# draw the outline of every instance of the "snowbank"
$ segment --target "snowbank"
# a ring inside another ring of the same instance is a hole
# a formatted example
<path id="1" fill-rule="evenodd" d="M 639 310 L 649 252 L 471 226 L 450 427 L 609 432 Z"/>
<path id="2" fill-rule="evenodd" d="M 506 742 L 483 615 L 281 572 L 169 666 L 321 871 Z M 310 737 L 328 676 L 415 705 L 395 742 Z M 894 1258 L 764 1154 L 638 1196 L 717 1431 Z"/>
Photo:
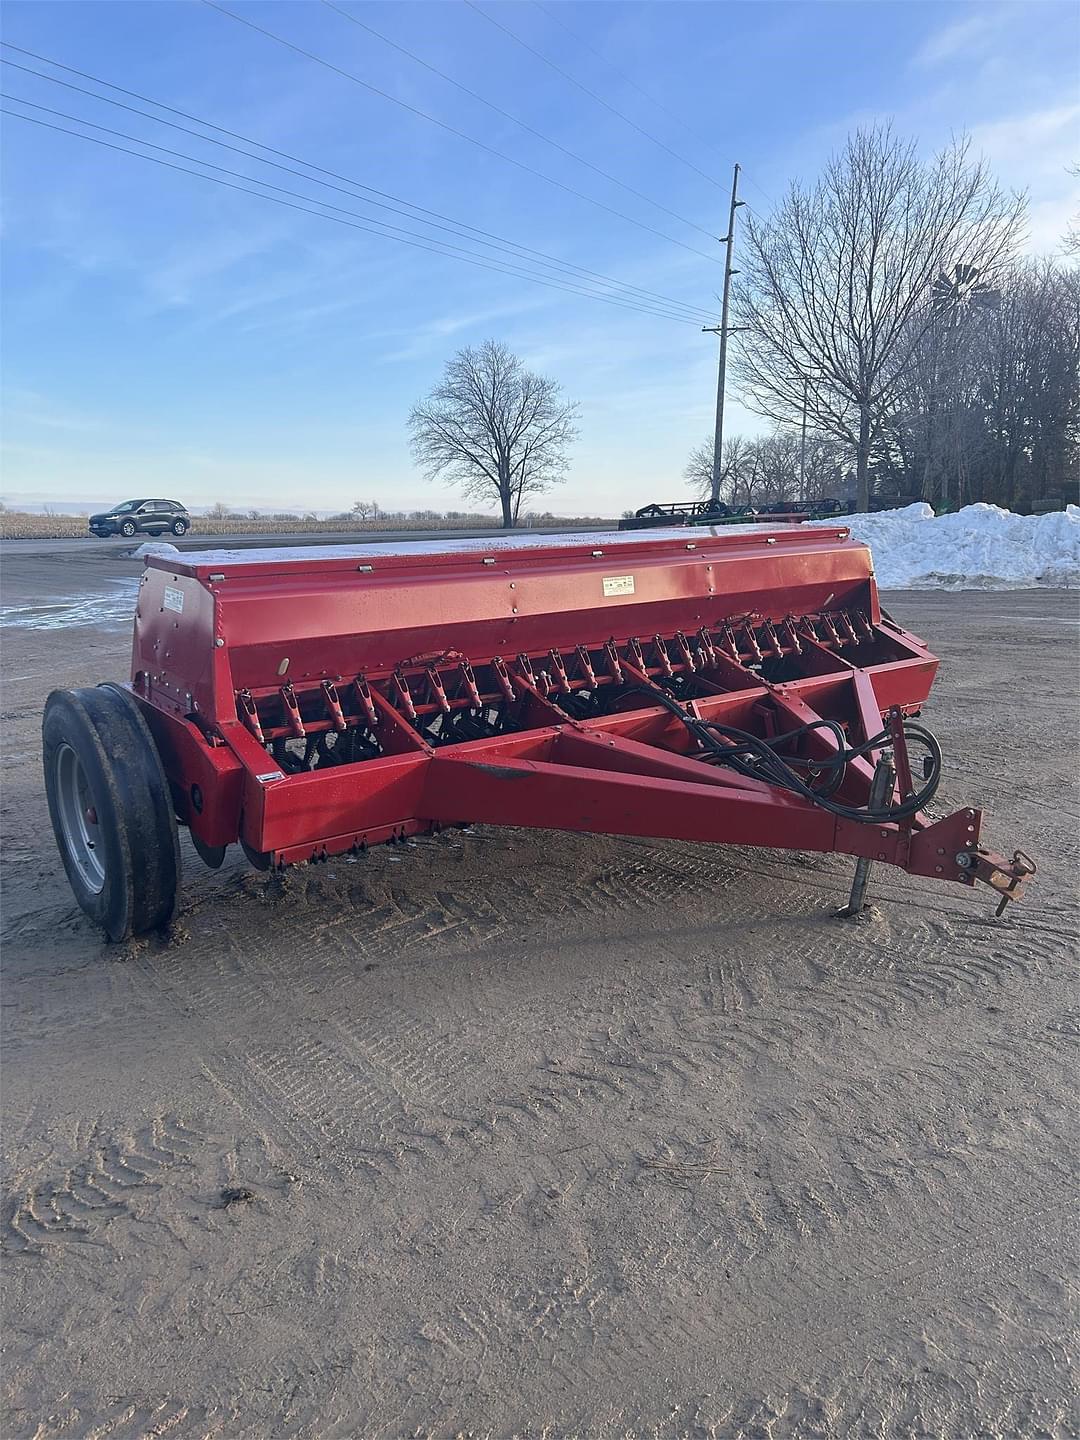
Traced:
<path id="1" fill-rule="evenodd" d="M 132 552 L 133 558 L 144 558 L 155 555 L 162 556 L 178 555 L 182 552 L 174 545 L 168 542 L 155 541 L 143 543 Z"/>
<path id="2" fill-rule="evenodd" d="M 897 510 L 841 517 L 855 538 L 870 544 L 880 588 L 1006 589 L 1042 587 L 1080 588 L 1080 507 L 1069 505 L 1066 510 L 1037 516 L 1022 516 L 986 503 L 971 504 L 956 513 L 935 517 L 930 504 L 918 503 Z M 812 523 L 835 527 L 836 520 Z"/>

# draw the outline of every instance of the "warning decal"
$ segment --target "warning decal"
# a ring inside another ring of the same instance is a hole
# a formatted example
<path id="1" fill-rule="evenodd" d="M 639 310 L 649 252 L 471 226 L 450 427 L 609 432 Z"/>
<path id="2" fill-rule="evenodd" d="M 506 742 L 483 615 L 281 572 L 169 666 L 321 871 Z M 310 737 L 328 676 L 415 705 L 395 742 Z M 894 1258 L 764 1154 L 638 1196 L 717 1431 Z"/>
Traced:
<path id="1" fill-rule="evenodd" d="M 603 596 L 631 595 L 635 593 L 634 575 L 603 577 Z"/>

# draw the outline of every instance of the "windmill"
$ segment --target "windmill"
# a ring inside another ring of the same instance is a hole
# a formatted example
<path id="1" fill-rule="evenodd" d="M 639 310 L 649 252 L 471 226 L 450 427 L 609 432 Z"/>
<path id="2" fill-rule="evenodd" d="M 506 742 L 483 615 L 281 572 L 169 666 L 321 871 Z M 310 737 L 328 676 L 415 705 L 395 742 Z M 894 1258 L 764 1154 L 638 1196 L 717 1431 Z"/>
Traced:
<path id="1" fill-rule="evenodd" d="M 980 272 L 977 267 L 966 264 L 956 264 L 951 273 L 942 270 L 932 284 L 931 304 L 934 314 L 939 317 L 947 318 L 951 327 L 958 325 L 963 313 L 972 308 L 995 309 L 1000 307 L 1001 295 L 1000 291 L 979 279 Z"/>
<path id="2" fill-rule="evenodd" d="M 999 310 L 1002 292 L 980 279 L 980 269 L 974 265 L 957 263 L 950 272 L 942 270 L 931 285 L 931 314 L 934 321 L 943 323 L 944 334 L 936 335 L 937 325 L 931 327 L 932 347 L 931 405 L 928 414 L 928 439 L 924 491 L 930 488 L 930 435 L 933 429 L 935 403 L 947 414 L 952 408 L 952 395 L 960 336 L 958 332 L 962 320 L 974 309 Z M 949 503 L 949 471 L 946 465 L 940 477 L 940 504 L 945 509 Z M 957 458 L 957 482 L 958 500 L 963 486 L 959 452 Z M 939 365 L 943 374 L 938 375 Z"/>

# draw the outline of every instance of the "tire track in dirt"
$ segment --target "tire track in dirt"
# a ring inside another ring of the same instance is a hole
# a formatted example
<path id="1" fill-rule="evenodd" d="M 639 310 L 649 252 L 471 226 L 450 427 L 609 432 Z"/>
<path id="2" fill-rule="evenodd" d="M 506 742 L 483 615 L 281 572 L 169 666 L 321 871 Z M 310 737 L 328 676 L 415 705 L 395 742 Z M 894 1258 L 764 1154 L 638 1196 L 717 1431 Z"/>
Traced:
<path id="1" fill-rule="evenodd" d="M 47 1418 L 25 1418 L 16 1411 L 9 1415 L 10 1440 L 241 1440 L 235 1413 L 221 1412 L 215 1414 L 203 1404 L 194 1404 L 173 1399 L 113 1399 L 104 1404 L 92 1392 L 64 1396 Z"/>
<path id="2" fill-rule="evenodd" d="M 151 1024 L 154 1018 L 128 967 L 95 957 L 89 963 L 50 973 L 45 985 L 39 972 L 12 961 L 5 966 L 4 984 L 5 1004 L 10 1011 L 5 1046 L 11 1051 L 43 1045 L 93 1043 L 94 1032 L 118 1033 L 140 1020 Z"/>
<path id="3" fill-rule="evenodd" d="M 5 1209 L 3 1236 L 5 1250 L 15 1254 L 42 1255 L 50 1248 L 74 1243 L 110 1246 L 109 1226 L 113 1221 L 133 1217 L 151 1192 L 161 1189 L 177 1167 L 190 1167 L 192 1154 L 207 1142 L 207 1135 L 168 1115 L 156 1118 L 133 1135 L 100 1133 L 95 1126 L 87 1146 L 56 1176 L 32 1180 L 26 1176 L 14 1176 Z"/>
<path id="4" fill-rule="evenodd" d="M 707 970 L 701 999 L 733 1022 L 717 1027 L 688 1006 L 664 1009 L 650 1031 L 639 1025 L 588 1038 L 580 1059 L 557 1057 L 540 1063 L 531 1081 L 507 1095 L 485 1095 L 480 1109 L 460 1108 L 454 1098 L 483 1067 L 465 1033 L 450 1044 L 425 1021 L 407 1021 L 405 1032 L 384 1030 L 382 1008 L 359 1023 L 348 1014 L 320 1025 L 319 1038 L 293 1036 L 287 1048 L 247 1050 L 238 1060 L 246 1072 L 246 1087 L 226 1082 L 233 1096 L 261 1101 L 302 1152 L 394 1183 L 406 1172 L 451 1165 L 462 1144 L 476 1152 L 497 1143 L 541 1145 L 543 1133 L 583 1112 L 619 1106 L 635 1093 L 651 1102 L 679 1103 L 693 1086 L 724 1084 L 727 1071 L 749 1075 L 793 1057 L 797 1038 L 804 1048 L 828 1043 L 835 1026 L 896 1020 L 898 976 L 912 953 L 940 952 L 956 942 L 949 922 L 921 920 L 914 939 L 886 925 L 844 928 L 857 943 L 847 946 L 840 966 L 831 921 L 816 928 L 818 960 L 810 944 L 799 963 L 819 977 L 817 985 L 787 984 L 780 1002 L 778 977 L 703 952 L 691 962 Z M 501 910 L 454 895 L 454 908 L 444 902 L 447 892 L 406 894 L 393 885 L 387 903 L 364 914 L 337 913 L 325 923 L 341 932 L 340 955 L 349 954 L 353 932 L 371 923 L 364 954 L 415 961 L 415 946 L 425 941 L 425 966 L 483 943 L 484 933 L 498 933 L 507 923 Z M 771 1215 L 779 1231 L 808 1234 L 838 1225 L 851 1203 L 825 1181 L 794 1193 L 764 1177 L 768 1192 L 747 1208 L 740 1244 L 745 1251 L 758 1243 Z M 280 962 L 267 977 L 246 946 L 231 946 L 227 973 L 220 964 L 188 998 L 207 1006 L 220 1001 L 222 986 L 249 1011 L 276 1007 Z M 949 995 L 1004 981 L 991 962 L 981 965 L 938 966 L 929 980 L 915 968 L 904 990 L 906 1006 L 939 1008 Z M 568 907 L 577 914 L 601 903 L 608 911 L 651 904 L 655 897 L 639 887 L 641 860 L 635 856 L 601 870 L 589 904 Z M 474 1009 L 507 1010 L 507 996 L 523 986 L 503 970 L 492 993 L 490 981 L 481 975 Z M 679 857 L 671 895 L 712 885 L 712 873 Z M 319 984 L 344 984 L 355 975 L 355 955 L 349 960 L 320 960 Z M 324 874 L 303 892 L 320 904 L 343 902 L 339 884 Z M 865 1203 L 888 1190 L 883 1172 L 861 1171 L 853 1160 Z M 178 951 L 165 958 L 176 983 L 187 985 L 191 970 Z M 1002 969 L 1025 979 L 1025 963 L 1009 952 Z M 529 896 L 522 911 L 518 895 L 519 922 L 530 921 Z M 770 1015 L 761 1012 L 762 995 L 770 997 Z M 866 1100 L 856 1093 L 848 1102 L 855 1109 Z M 350 880 L 347 904 L 357 898 Z M 479 982 L 471 967 L 466 984 Z M 403 1018 L 395 1002 L 394 1026 Z M 543 903 L 540 886 L 531 903 Z"/>
<path id="5" fill-rule="evenodd" d="M 207 1069 L 210 1076 L 243 1105 L 261 1102 L 276 1123 L 292 1124 L 291 1141 L 310 1157 L 329 1150 L 340 1163 L 351 1160 L 384 1174 L 396 1172 L 418 1155 L 436 1154 L 446 1146 L 432 1130 L 430 1120 L 448 1113 L 453 1138 L 506 1133 L 509 1126 L 580 1099 L 580 1086 L 560 1097 L 549 1084 L 529 1087 L 523 1095 L 485 1101 L 483 1116 L 454 1109 L 456 1074 L 483 1068 L 480 1057 L 466 1063 L 444 1032 L 435 1036 L 423 1022 L 413 1021 L 411 1036 L 379 1034 L 377 1017 L 359 1027 L 347 1018 L 320 1026 L 320 1039 L 293 1033 L 288 1046 L 274 1050 L 225 1048 Z M 320 955 L 314 983 L 310 973 L 283 975 L 280 960 L 264 974 L 260 956 L 244 940 L 219 933 L 169 948 L 146 947 L 135 956 L 137 965 L 168 991 L 180 1010 L 212 1025 L 211 1014 L 226 1001 L 250 1017 L 272 1014 L 281 1002 L 276 981 L 282 977 L 292 990 L 344 985 L 355 976 L 356 949 L 386 958 L 412 952 L 422 939 L 430 958 L 449 946 L 455 957 L 497 934 L 507 922 L 485 894 L 476 904 L 469 894 L 408 895 L 394 887 L 384 907 L 333 916 L 315 930 L 316 945 L 334 927 L 346 937 L 335 948 L 348 962 Z M 605 907 L 628 903 L 635 893 L 610 873 L 602 877 L 601 894 Z M 340 909 L 341 889 L 320 879 L 312 883 L 319 904 L 335 893 Z M 353 933 L 360 927 L 366 931 L 363 947 L 352 946 Z M 409 1107 L 418 1112 L 412 1125 L 399 1123 Z M 627 873 L 635 877 L 640 863 L 633 860 Z M 355 899 L 355 886 L 349 881 L 349 900 Z M 401 1020 L 395 1005 L 392 1023 Z"/>

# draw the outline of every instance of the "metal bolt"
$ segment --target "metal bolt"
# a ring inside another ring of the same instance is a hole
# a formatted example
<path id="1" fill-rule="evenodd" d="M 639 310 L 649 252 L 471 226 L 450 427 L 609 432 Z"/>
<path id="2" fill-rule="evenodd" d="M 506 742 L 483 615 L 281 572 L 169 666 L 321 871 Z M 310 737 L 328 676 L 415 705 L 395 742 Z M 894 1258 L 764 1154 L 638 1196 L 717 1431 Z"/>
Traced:
<path id="1" fill-rule="evenodd" d="M 215 640 L 215 647 L 219 648 L 223 647 L 225 642 L 223 638 L 219 637 Z"/>

